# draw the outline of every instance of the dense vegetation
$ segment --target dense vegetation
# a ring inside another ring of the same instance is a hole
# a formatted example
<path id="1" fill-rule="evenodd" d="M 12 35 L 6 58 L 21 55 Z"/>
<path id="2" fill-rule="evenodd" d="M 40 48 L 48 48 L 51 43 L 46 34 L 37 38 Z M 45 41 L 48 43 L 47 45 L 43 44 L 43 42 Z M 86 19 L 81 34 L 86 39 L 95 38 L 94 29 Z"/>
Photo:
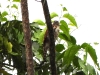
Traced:
<path id="1" fill-rule="evenodd" d="M 74 38 L 70 33 L 72 27 L 76 27 L 77 29 L 77 23 L 74 17 L 68 12 L 67 8 L 61 5 L 62 9 L 62 16 L 60 16 L 60 18 L 59 23 L 60 21 L 60 32 L 58 40 L 56 42 L 56 61 L 57 71 L 58 75 L 66 74 L 67 75 L 71 75 L 69 74 L 76 75 L 99 75 L 97 70 L 98 69 L 99 71 L 99 65 L 97 60 L 97 56 L 95 50 L 89 43 L 77 44 L 77 39 Z M 27 71 L 26 69 L 26 65 L 25 50 L 24 36 L 22 28 L 22 21 L 17 20 L 17 16 L 13 14 L 12 13 L 13 20 L 10 20 L 6 17 L 10 14 L 6 11 L 2 11 L 0 14 L 0 51 L 0 73 L 2 73 L 5 75 L 10 75 L 7 70 L 7 69 L 12 70 L 16 69 L 17 71 L 17 75 L 25 75 Z M 39 19 L 37 20 L 36 20 L 32 23 L 30 23 L 30 26 L 32 35 L 31 40 L 32 38 L 32 47 L 33 55 L 35 70 L 35 75 L 50 75 L 50 68 L 49 57 L 49 53 L 47 57 L 47 62 L 46 62 L 42 65 L 40 65 L 41 61 L 43 60 L 42 55 L 43 55 L 43 51 L 42 47 L 43 39 L 46 28 L 46 23 Z M 87 56 L 90 55 L 97 69 L 95 69 L 93 66 L 88 63 L 87 62 Z M 59 18 L 58 16 L 59 16 L 56 12 L 54 12 L 50 14 L 52 21 L 56 18 Z M 16 3 L 11 6 L 11 9 L 18 9 L 18 7 L 16 4 Z M 83 58 L 80 58 L 80 52 L 83 53 Z M 13 0 L 13 2 L 18 2 L 20 1 L 18 0 Z M 10 6 L 9 4 L 8 6 Z M 13 73 L 12 75 L 14 75 Z M 1 7 L 2 9 L 2 6 Z"/>

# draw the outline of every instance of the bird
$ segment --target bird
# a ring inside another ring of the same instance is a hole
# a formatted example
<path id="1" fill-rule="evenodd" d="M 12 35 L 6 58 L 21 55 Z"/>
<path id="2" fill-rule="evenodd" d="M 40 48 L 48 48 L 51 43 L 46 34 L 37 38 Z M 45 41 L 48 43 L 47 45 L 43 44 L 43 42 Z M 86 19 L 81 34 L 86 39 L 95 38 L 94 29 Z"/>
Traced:
<path id="1" fill-rule="evenodd" d="M 50 42 L 49 37 L 48 29 L 47 29 L 44 36 L 43 45 L 43 61 L 46 62 L 47 51 L 49 50 L 49 46 Z M 54 21 L 52 25 L 54 34 L 54 40 L 56 41 L 58 37 L 59 33 L 59 30 L 60 26 L 58 21 Z"/>

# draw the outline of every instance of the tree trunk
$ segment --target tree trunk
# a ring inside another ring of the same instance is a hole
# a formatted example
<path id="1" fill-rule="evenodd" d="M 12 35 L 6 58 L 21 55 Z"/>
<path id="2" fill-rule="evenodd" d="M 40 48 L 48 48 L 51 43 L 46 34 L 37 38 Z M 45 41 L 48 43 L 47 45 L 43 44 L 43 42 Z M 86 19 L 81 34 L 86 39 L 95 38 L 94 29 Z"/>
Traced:
<path id="1" fill-rule="evenodd" d="M 26 61 L 27 71 L 27 75 L 34 75 L 34 71 L 33 60 L 33 56 L 32 47 L 31 36 L 31 32 L 30 28 L 29 23 L 28 11 L 27 0 L 21 0 L 21 5 L 22 15 L 23 29 L 25 42 L 26 52 Z"/>

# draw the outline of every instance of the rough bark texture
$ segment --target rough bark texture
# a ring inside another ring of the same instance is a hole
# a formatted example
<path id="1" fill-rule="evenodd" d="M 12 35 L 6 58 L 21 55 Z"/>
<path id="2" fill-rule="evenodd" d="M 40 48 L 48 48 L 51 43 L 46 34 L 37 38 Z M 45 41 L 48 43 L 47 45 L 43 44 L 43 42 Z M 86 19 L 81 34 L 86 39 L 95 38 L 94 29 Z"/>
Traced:
<path id="1" fill-rule="evenodd" d="M 56 75 L 56 71 L 55 58 L 55 44 L 54 37 L 53 28 L 51 22 L 51 20 L 48 7 L 47 0 L 41 0 L 43 8 L 45 19 L 47 24 L 47 28 L 49 33 L 50 45 L 50 49 L 49 47 L 50 51 L 50 59 L 51 71 L 51 75 Z"/>
<path id="2" fill-rule="evenodd" d="M 27 71 L 27 75 L 34 75 L 34 69 L 33 64 L 33 60 L 32 47 L 31 36 L 31 32 L 30 28 L 29 23 L 28 11 L 27 0 L 21 0 L 21 5 L 22 15 L 23 29 L 25 42 L 26 52 L 26 59 Z"/>

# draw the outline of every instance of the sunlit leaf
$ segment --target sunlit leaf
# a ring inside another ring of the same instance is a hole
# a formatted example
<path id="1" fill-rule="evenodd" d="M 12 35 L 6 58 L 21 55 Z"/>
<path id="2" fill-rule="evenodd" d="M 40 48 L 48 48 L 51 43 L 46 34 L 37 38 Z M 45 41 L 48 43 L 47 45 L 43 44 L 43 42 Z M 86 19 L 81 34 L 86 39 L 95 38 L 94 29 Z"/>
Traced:
<path id="1" fill-rule="evenodd" d="M 7 11 L 3 11 L 1 15 L 2 15 L 2 17 L 9 15 L 8 14 L 8 12 Z"/>
<path id="2" fill-rule="evenodd" d="M 18 6 L 15 4 L 14 4 L 10 7 L 17 9 L 18 9 Z"/>
<path id="3" fill-rule="evenodd" d="M 77 27 L 77 23 L 75 19 L 71 14 L 67 13 L 62 16 L 68 19 Z"/>
<path id="4" fill-rule="evenodd" d="M 38 40 L 40 44 L 42 44 L 44 39 L 45 31 L 46 33 L 47 28 L 42 29 L 44 30 L 39 34 L 39 40 Z"/>
<path id="5" fill-rule="evenodd" d="M 13 2 L 20 2 L 20 0 L 13 0 Z"/>
<path id="6" fill-rule="evenodd" d="M 68 38 L 69 39 L 70 39 L 69 30 L 67 23 L 63 20 L 61 20 L 60 23 L 60 28 L 63 32 Z"/>
<path id="7" fill-rule="evenodd" d="M 77 53 L 80 48 L 80 46 L 78 45 L 73 45 L 73 46 L 67 49 L 64 55 L 63 61 L 64 59 L 63 64 L 64 66 L 66 64 L 68 66 L 74 58 L 75 54 Z"/>
<path id="8" fill-rule="evenodd" d="M 45 24 L 42 20 L 38 19 L 33 21 L 37 23 L 40 25 L 45 25 Z"/>
<path id="9" fill-rule="evenodd" d="M 65 49 L 63 45 L 64 44 L 57 44 L 56 47 L 56 51 L 60 52 Z"/>
<path id="10" fill-rule="evenodd" d="M 88 68 L 90 74 L 92 75 L 96 75 L 96 72 L 93 66 L 89 64 L 87 64 L 87 68 Z"/>
<path id="11" fill-rule="evenodd" d="M 50 14 L 51 19 L 58 16 L 58 14 L 54 12 Z"/>
<path id="12" fill-rule="evenodd" d="M 88 70 L 84 62 L 85 61 L 83 61 L 80 59 L 78 59 L 79 64 L 81 68 L 82 68 L 84 73 L 87 75 L 88 75 Z"/>
<path id="13" fill-rule="evenodd" d="M 87 43 L 83 43 L 81 47 L 87 50 L 87 51 L 96 65 L 98 65 L 97 60 L 97 56 L 95 50 L 91 45 Z"/>
<path id="14" fill-rule="evenodd" d="M 7 21 L 7 19 L 8 18 L 5 17 L 1 18 L 1 21 Z"/>
<path id="15" fill-rule="evenodd" d="M 67 11 L 67 8 L 65 7 L 63 7 L 63 11 Z"/>

